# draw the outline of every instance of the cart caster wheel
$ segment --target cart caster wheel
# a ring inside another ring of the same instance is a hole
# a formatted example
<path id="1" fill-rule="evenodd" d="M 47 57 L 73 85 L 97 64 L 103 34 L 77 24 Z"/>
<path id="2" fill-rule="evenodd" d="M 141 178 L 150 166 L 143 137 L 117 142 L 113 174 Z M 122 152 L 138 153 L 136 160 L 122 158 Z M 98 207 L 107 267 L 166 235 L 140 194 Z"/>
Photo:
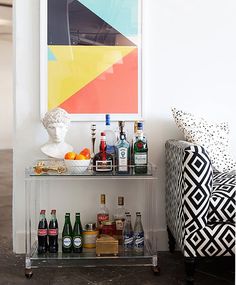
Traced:
<path id="1" fill-rule="evenodd" d="M 161 275 L 160 274 L 160 267 L 158 266 L 154 266 L 156 267 L 152 267 L 153 274 L 157 276 Z"/>
<path id="2" fill-rule="evenodd" d="M 33 273 L 32 269 L 25 269 L 25 276 L 27 279 L 31 279 L 33 275 Z"/>

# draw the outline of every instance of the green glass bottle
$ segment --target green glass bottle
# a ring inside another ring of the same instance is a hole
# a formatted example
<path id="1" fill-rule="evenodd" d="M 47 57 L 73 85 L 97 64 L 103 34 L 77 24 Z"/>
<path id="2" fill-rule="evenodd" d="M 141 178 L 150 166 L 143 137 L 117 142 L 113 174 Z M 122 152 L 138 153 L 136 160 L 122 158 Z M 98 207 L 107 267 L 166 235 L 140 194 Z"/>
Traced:
<path id="1" fill-rule="evenodd" d="M 82 236 L 82 227 L 80 217 L 80 213 L 76 213 L 75 224 L 74 223 L 73 234 L 73 252 L 77 253 L 81 253 L 83 249 Z"/>
<path id="2" fill-rule="evenodd" d="M 138 122 L 138 128 L 136 140 L 134 144 L 134 170 L 135 174 L 143 174 L 147 173 L 148 155 L 148 151 L 147 140 L 145 136 L 144 138 L 143 131 L 143 127 L 142 122 Z"/>
<path id="3" fill-rule="evenodd" d="M 70 213 L 66 213 L 65 216 L 65 221 L 62 234 L 62 252 L 65 253 L 70 253 L 72 250 L 72 236 L 73 234 L 72 227 L 70 219 Z"/>

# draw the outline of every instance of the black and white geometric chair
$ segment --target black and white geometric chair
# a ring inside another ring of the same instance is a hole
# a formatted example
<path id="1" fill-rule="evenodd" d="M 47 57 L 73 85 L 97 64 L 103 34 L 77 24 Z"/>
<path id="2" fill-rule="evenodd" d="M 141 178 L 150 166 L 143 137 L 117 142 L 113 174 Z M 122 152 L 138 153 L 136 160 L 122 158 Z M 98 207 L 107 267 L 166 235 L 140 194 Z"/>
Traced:
<path id="1" fill-rule="evenodd" d="M 194 266 L 196 257 L 219 256 L 231 256 L 235 254 L 235 202 L 236 180 L 235 172 L 229 173 L 221 173 L 214 170 L 210 160 L 206 151 L 202 146 L 193 144 L 185 141 L 172 140 L 168 140 L 165 145 L 166 153 L 166 209 L 167 227 L 169 238 L 169 247 L 170 251 L 174 251 L 176 243 L 184 255 L 186 267 L 186 278 L 188 284 L 193 284 L 193 280 Z"/>

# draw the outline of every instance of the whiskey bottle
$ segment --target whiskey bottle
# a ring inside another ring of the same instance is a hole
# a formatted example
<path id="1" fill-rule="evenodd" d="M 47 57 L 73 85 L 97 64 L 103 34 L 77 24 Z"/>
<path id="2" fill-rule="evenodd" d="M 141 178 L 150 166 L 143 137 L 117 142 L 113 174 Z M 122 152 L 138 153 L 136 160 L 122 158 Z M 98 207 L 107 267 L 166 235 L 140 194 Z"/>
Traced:
<path id="1" fill-rule="evenodd" d="M 100 151 L 94 156 L 93 161 L 94 170 L 98 172 L 108 172 L 113 170 L 113 158 L 111 154 L 107 153 L 106 137 L 105 132 L 102 132 L 101 134 L 100 147 L 99 146 Z"/>
<path id="2" fill-rule="evenodd" d="M 121 127 L 120 138 L 116 146 L 116 172 L 122 174 L 127 174 L 129 173 L 130 165 L 130 146 L 127 140 L 126 141 L 126 136 L 123 130 L 123 127 Z"/>
<path id="3" fill-rule="evenodd" d="M 109 220 L 109 212 L 107 207 L 106 206 L 106 198 L 105 194 L 101 194 L 100 201 L 100 208 L 97 214 L 97 226 L 100 232 L 101 232 L 102 227 L 102 223 Z"/>
<path id="4" fill-rule="evenodd" d="M 134 144 L 134 170 L 135 174 L 143 174 L 147 173 L 148 154 L 148 150 L 147 141 L 146 137 L 144 137 L 143 132 L 143 126 L 142 122 L 138 122 L 138 128 L 137 133 L 136 140 Z"/>
<path id="5" fill-rule="evenodd" d="M 119 196 L 118 198 L 118 206 L 116 210 L 114 215 L 114 219 L 116 226 L 116 234 L 115 234 L 117 239 L 118 239 L 119 244 L 122 244 L 123 233 L 125 218 L 124 198 L 125 197 Z"/>

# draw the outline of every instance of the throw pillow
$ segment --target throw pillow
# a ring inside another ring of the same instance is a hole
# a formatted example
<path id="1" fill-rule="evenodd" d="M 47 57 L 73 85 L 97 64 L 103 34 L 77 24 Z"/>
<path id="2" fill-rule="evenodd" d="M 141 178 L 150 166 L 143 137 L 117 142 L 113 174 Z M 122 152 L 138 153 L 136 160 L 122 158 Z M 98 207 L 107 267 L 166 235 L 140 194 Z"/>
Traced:
<path id="1" fill-rule="evenodd" d="M 211 161 L 214 168 L 221 172 L 227 172 L 236 169 L 236 162 L 233 158 L 230 153 L 229 144 L 229 130 L 228 123 L 213 123 L 209 122 L 202 118 L 197 117 L 192 114 L 173 108 L 172 110 L 173 116 L 177 125 L 184 135 L 186 140 L 193 143 L 202 145 L 208 152 Z"/>

